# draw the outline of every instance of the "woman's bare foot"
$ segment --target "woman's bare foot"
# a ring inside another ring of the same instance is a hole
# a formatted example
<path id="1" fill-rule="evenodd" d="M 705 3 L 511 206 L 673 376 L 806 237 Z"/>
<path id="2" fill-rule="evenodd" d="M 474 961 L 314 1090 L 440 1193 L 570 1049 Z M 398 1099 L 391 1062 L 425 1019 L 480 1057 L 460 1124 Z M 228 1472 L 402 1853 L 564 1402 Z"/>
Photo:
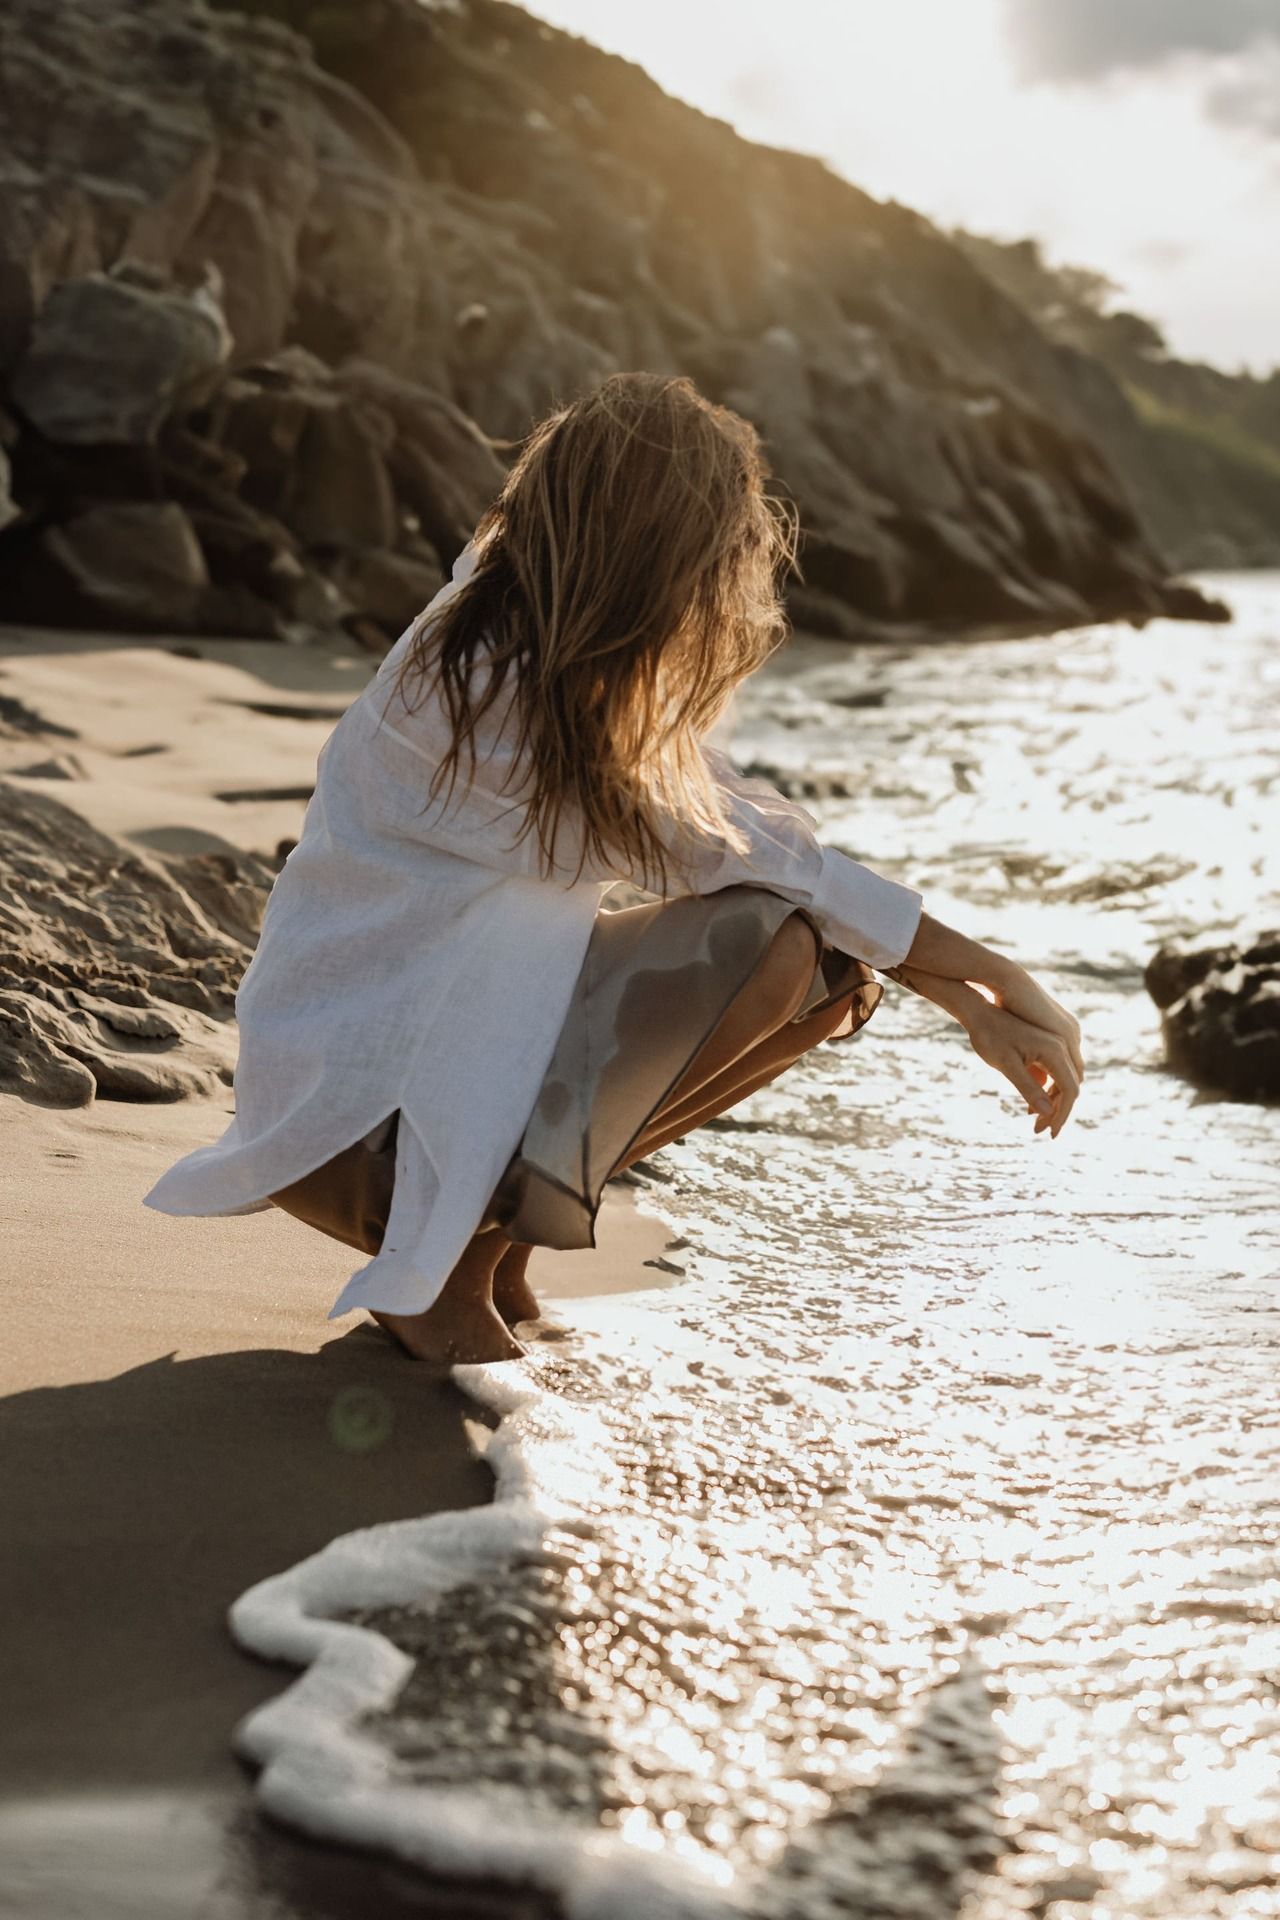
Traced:
<path id="1" fill-rule="evenodd" d="M 534 1321 L 541 1317 L 541 1309 L 537 1296 L 527 1278 L 527 1268 L 533 1247 L 517 1243 L 510 1246 L 499 1262 L 493 1275 L 492 1292 L 494 1306 L 507 1324 L 513 1326 L 521 1322 Z"/>
<path id="2" fill-rule="evenodd" d="M 523 1357 L 528 1350 L 514 1339 L 500 1313 L 490 1304 L 477 1303 L 460 1311 L 456 1309 L 441 1312 L 441 1302 L 416 1316 L 373 1311 L 372 1316 L 413 1359 L 444 1365 L 497 1362 Z"/>
<path id="3" fill-rule="evenodd" d="M 522 1357 L 526 1351 L 513 1337 L 494 1303 L 492 1288 L 494 1274 L 511 1243 L 492 1229 L 473 1236 L 431 1307 L 415 1315 L 374 1310 L 373 1317 L 414 1359 L 443 1365 L 498 1362 Z"/>

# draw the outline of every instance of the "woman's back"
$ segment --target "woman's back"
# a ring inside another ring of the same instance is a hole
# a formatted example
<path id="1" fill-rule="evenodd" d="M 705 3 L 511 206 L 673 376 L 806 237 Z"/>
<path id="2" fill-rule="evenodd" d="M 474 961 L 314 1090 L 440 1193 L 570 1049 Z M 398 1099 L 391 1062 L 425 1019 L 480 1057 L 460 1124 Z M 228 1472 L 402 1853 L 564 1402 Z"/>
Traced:
<path id="1" fill-rule="evenodd" d="M 449 800 L 422 805 L 446 718 L 431 697 L 410 714 L 391 696 L 395 671 L 411 636 L 404 635 L 325 741 L 299 839 L 272 887 L 255 952 L 236 995 L 240 1040 L 234 1121 L 219 1141 L 180 1160 L 147 1195 L 147 1203 L 177 1213 L 231 1213 L 269 1205 L 268 1195 L 318 1166 L 399 1108 L 402 1156 L 417 1163 L 396 1185 L 403 1212 L 380 1268 L 380 1298 L 388 1292 L 387 1265 L 397 1236 L 415 1247 L 418 1263 L 464 1239 L 516 1141 L 522 1098 L 531 1103 L 587 946 L 604 879 L 548 880 L 538 875 L 535 847 L 515 840 L 511 802 L 494 791 L 509 763 L 511 729 L 501 708 L 490 711 L 479 745 L 487 780 L 463 784 Z M 468 576 L 474 557 L 468 549 L 432 609 L 437 610 Z"/>

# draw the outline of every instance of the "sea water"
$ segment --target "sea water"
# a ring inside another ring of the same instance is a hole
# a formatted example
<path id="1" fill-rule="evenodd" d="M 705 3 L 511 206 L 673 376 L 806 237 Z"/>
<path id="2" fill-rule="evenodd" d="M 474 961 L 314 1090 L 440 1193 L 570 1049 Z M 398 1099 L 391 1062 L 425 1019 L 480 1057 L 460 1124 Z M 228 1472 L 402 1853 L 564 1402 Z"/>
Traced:
<path id="1" fill-rule="evenodd" d="M 458 1371 L 494 1424 L 495 1506 L 354 1534 L 239 1601 L 232 1622 L 244 1645 L 303 1666 L 299 1680 L 239 1729 L 267 1808 L 307 1830 L 392 1850 L 436 1870 L 535 1880 L 575 1916 L 982 1919 L 1091 1913 L 1112 1920 L 1248 1920 L 1280 1913 L 1279 1111 L 1207 1099 L 1167 1072 L 1141 969 L 1164 938 L 1218 941 L 1280 925 L 1280 578 L 1255 575 L 1209 581 L 1236 609 L 1234 625 L 1105 626 L 1040 638 L 854 650 L 801 642 L 742 691 L 736 752 L 813 798 L 824 838 L 922 891 L 932 913 L 1020 957 L 1083 1021 L 1088 1073 L 1075 1116 L 1051 1142 L 943 1015 L 893 986 L 862 1035 L 818 1049 L 765 1092 L 652 1162 L 644 1201 L 671 1224 L 684 1277 L 651 1294 L 572 1305 L 567 1338 L 537 1344 L 528 1364 Z"/>

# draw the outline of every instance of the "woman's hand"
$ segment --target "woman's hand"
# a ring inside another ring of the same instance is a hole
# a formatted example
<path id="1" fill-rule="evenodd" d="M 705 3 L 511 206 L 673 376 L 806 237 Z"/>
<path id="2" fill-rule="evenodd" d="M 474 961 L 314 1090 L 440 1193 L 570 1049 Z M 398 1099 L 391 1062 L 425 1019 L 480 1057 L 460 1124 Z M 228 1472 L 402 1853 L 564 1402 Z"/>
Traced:
<path id="1" fill-rule="evenodd" d="M 939 977 L 955 982 L 967 982 L 991 996 L 999 1008 L 1058 1039 L 1066 1049 L 1078 1082 L 1084 1071 L 1078 1023 L 1018 963 L 994 949 L 973 940 L 922 911 L 914 941 L 902 970 Z M 898 977 L 897 970 L 889 969 L 889 977 Z"/>
<path id="2" fill-rule="evenodd" d="M 980 982 L 994 994 L 996 1006 L 1021 1022 L 1050 1034 L 1065 1046 L 1078 1083 L 1084 1076 L 1080 1028 L 1078 1023 L 1025 969 L 1001 956 L 1001 964 L 993 980 Z"/>
<path id="3" fill-rule="evenodd" d="M 1078 1024 L 1021 969 L 1005 961 L 998 977 L 1003 987 L 1007 980 L 1022 1005 L 1047 1009 L 1054 1027 L 1023 1018 L 1009 1006 L 996 1003 L 984 980 L 980 986 L 923 971 L 906 963 L 885 971 L 886 975 L 940 1007 L 965 1028 L 975 1053 L 1007 1078 L 1027 1101 L 1028 1110 L 1037 1113 L 1035 1132 L 1060 1132 L 1078 1096 L 1083 1070 Z"/>
<path id="4" fill-rule="evenodd" d="M 1075 1032 L 1074 1049 L 1060 1033 L 1032 1024 L 1004 1006 L 993 1005 L 975 993 L 976 1006 L 968 1009 L 964 1023 L 975 1053 L 1004 1076 L 1026 1100 L 1028 1111 L 1036 1113 L 1035 1134 L 1048 1130 L 1055 1139 L 1070 1115 L 1079 1093 L 1082 1068 L 1078 1070 L 1079 1030 L 1064 1009 L 1056 1009 Z M 1046 995 L 1042 996 L 1051 1008 L 1057 1005 Z"/>

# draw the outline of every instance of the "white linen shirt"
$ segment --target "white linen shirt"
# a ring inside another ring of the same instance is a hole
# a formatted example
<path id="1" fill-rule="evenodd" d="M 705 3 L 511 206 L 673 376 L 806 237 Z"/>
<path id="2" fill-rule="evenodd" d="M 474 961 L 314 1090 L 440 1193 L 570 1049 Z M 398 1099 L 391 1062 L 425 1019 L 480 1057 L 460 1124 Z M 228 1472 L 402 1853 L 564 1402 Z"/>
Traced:
<path id="1" fill-rule="evenodd" d="M 418 622 L 394 646 L 319 750 L 316 785 L 299 836 L 268 896 L 257 947 L 235 995 L 240 1037 L 233 1118 L 219 1139 L 178 1159 L 144 1196 L 144 1205 L 174 1215 L 228 1215 L 266 1210 L 271 1193 L 302 1177 L 400 1111 L 393 1196 L 382 1248 L 343 1287 L 329 1318 L 363 1307 L 409 1314 L 430 1307 L 478 1223 L 525 1129 L 568 1008 L 602 896 L 628 869 L 589 861 L 575 880 L 576 847 L 549 878 L 539 874 L 537 835 L 516 836 L 524 814 L 505 787 L 514 767 L 511 710 L 499 701 L 478 734 L 475 776 L 423 811 L 428 785 L 450 739 L 447 716 L 430 694 L 412 715 L 394 697 L 393 678 Z M 739 882 L 755 883 L 807 908 L 832 945 L 883 970 L 904 960 L 919 924 L 922 896 L 817 843 L 812 816 L 764 783 L 743 779 L 720 753 L 703 748 L 732 819 L 747 838 L 745 854 L 709 841 L 689 879 L 699 895 Z M 469 545 L 426 612 L 435 613 L 471 574 L 476 554 Z"/>

